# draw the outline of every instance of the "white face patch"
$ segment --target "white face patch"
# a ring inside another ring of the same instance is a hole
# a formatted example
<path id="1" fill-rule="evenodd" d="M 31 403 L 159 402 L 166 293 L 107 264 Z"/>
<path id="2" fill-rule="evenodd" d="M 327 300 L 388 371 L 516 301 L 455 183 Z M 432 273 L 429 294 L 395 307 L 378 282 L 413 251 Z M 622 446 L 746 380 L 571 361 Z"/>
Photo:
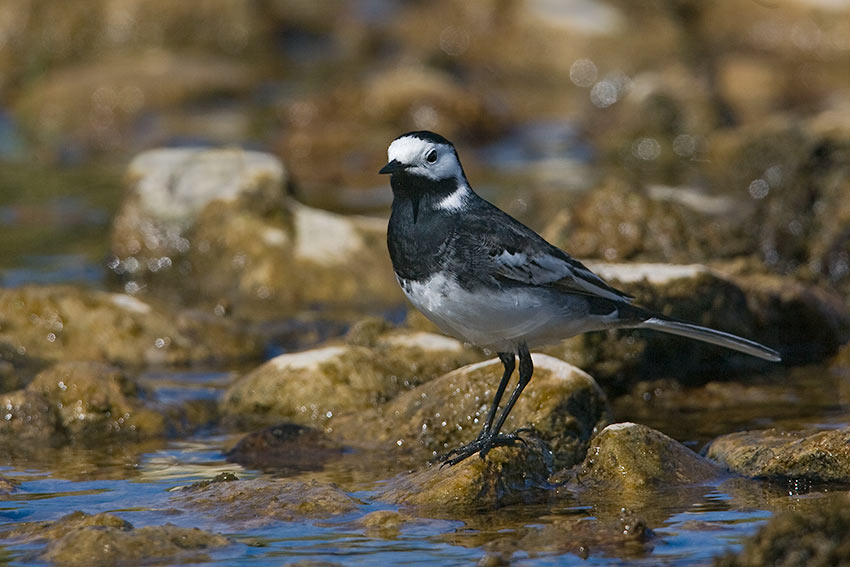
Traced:
<path id="1" fill-rule="evenodd" d="M 462 168 L 452 147 L 448 145 L 430 142 L 413 136 L 404 136 L 393 141 L 390 145 L 388 151 L 389 162 L 395 160 L 407 166 L 410 173 L 435 180 L 454 179 L 463 179 Z M 426 158 L 433 149 L 437 152 L 437 160 L 431 164 Z"/>

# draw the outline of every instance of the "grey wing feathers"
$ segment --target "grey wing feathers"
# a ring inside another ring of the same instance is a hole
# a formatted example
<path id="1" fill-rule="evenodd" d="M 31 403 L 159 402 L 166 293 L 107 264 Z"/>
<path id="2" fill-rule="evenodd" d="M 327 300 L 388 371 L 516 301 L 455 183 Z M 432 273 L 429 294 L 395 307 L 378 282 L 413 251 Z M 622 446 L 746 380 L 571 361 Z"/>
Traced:
<path id="1" fill-rule="evenodd" d="M 621 302 L 630 302 L 631 297 L 611 286 L 581 263 L 534 234 L 538 242 L 524 242 L 525 246 L 513 248 L 502 243 L 493 243 L 490 247 L 489 253 L 492 263 L 491 267 L 493 272 L 500 277 L 532 285 L 553 286 L 564 291 L 599 297 Z"/>

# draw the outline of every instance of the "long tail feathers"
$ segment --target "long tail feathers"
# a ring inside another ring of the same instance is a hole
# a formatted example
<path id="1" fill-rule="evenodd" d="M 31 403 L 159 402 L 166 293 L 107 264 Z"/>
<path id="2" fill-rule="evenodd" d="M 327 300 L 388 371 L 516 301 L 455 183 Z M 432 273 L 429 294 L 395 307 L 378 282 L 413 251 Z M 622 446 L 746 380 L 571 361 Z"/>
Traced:
<path id="1" fill-rule="evenodd" d="M 720 331 L 683 322 L 657 317 L 652 317 L 639 324 L 634 328 L 647 328 L 671 334 L 682 336 L 742 352 L 766 360 L 777 362 L 782 361 L 779 353 L 756 342 Z"/>

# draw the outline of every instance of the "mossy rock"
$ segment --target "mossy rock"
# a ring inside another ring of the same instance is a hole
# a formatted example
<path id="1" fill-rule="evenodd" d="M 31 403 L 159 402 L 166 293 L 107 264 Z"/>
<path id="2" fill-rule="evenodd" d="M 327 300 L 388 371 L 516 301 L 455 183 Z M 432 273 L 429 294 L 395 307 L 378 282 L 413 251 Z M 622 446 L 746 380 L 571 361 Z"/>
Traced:
<path id="1" fill-rule="evenodd" d="M 52 366 L 38 374 L 26 388 L 3 395 L 6 418 L 0 422 L 0 435 L 19 440 L 27 439 L 41 444 L 62 445 L 69 443 L 94 444 L 109 440 L 138 440 L 165 435 L 167 431 L 166 419 L 146 401 L 147 393 L 119 369 L 101 363 L 67 362 Z"/>
<path id="2" fill-rule="evenodd" d="M 475 438 L 483 424 L 502 373 L 502 365 L 497 358 L 460 368 L 404 393 L 388 403 L 370 411 L 344 417 L 331 423 L 333 431 L 354 443 L 368 431 L 367 438 L 388 448 L 421 452 L 424 458 L 440 455 Z M 534 353 L 532 357 L 535 369 L 532 379 L 508 417 L 503 428 L 505 432 L 524 427 L 532 428 L 527 437 L 543 442 L 547 453 L 551 452 L 552 467 L 570 466 L 582 460 L 590 438 L 611 419 L 605 396 L 590 376 L 572 365 L 548 356 Z"/>
<path id="3" fill-rule="evenodd" d="M 398 330 L 367 339 L 365 331 L 357 331 L 349 343 L 330 345 L 311 350 L 278 356 L 237 380 L 227 391 L 221 401 L 222 412 L 233 420 L 257 423 L 285 420 L 304 425 L 322 426 L 333 417 L 346 412 L 367 410 L 448 371 L 481 358 L 481 354 L 453 339 L 429 333 Z"/>
<path id="4" fill-rule="evenodd" d="M 707 448 L 706 455 L 736 473 L 755 478 L 784 481 L 791 480 L 813 483 L 833 482 L 850 485 L 850 427 L 839 430 L 829 430 L 812 434 L 796 431 L 782 431 L 774 429 L 762 431 L 747 431 L 728 434 L 715 439 Z"/>
<path id="5" fill-rule="evenodd" d="M 54 361 L 87 360 L 129 365 L 170 364 L 258 357 L 263 347 L 260 341 L 225 318 L 205 317 L 189 311 L 176 313 L 129 295 L 90 290 L 69 286 L 28 286 L 0 290 L 0 344 L 6 343 L 35 364 L 44 364 Z"/>

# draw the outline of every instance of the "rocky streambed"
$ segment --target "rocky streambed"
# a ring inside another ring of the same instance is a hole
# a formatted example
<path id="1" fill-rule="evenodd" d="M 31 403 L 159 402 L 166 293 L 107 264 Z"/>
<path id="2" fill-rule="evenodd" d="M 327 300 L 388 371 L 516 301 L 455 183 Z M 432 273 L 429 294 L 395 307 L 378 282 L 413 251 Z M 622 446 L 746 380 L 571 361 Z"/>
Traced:
<path id="1" fill-rule="evenodd" d="M 352 557 L 396 563 L 414 561 L 483 565 L 606 562 L 753 565 L 795 557 L 820 565 L 847 558 L 847 488 L 850 484 L 848 303 L 822 282 L 767 273 L 735 258 L 696 264 L 595 262 L 593 269 L 652 309 L 761 340 L 781 350 L 787 362 L 776 366 L 703 345 L 647 333 L 615 332 L 585 335 L 533 354 L 535 377 L 507 421 L 506 430 L 523 428 L 523 443 L 441 469 L 437 456 L 477 435 L 501 373 L 499 359 L 437 333 L 424 318 L 403 311 L 384 248 L 382 219 L 339 215 L 307 207 L 286 194 L 286 168 L 268 154 L 232 150 L 177 150 L 142 153 L 129 167 L 124 200 L 112 225 L 109 291 L 83 286 L 30 284 L 0 289 L 0 452 L 4 550 L 14 564 L 175 564 L 236 564 L 264 561 L 349 563 Z"/>

